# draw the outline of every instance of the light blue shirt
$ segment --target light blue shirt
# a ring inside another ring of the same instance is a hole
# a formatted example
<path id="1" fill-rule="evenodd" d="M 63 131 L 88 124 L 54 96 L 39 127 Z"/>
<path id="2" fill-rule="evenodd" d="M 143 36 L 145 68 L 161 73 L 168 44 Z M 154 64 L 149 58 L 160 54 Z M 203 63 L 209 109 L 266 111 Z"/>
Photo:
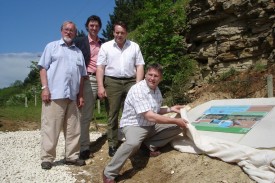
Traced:
<path id="1" fill-rule="evenodd" d="M 111 76 L 121 78 L 128 78 L 135 77 L 136 75 L 136 66 L 139 65 L 145 65 L 144 61 L 140 48 L 138 44 L 127 39 L 122 49 L 119 48 L 117 44 L 114 40 L 111 40 L 101 45 L 101 47 L 98 56 L 97 62 L 97 66 L 102 65 L 106 66 L 105 69 L 105 75 L 107 76 Z"/>
<path id="2" fill-rule="evenodd" d="M 158 113 L 162 104 L 163 99 L 160 91 L 158 87 L 154 90 L 150 89 L 147 84 L 146 80 L 142 80 L 131 87 L 129 91 L 125 100 L 124 107 L 122 115 L 120 122 L 120 127 L 129 126 L 151 126 L 156 124 L 147 120 L 146 120 L 143 114 L 143 113 L 151 110 L 155 113 Z"/>
<path id="3" fill-rule="evenodd" d="M 60 40 L 51 42 L 46 46 L 44 51 L 39 61 L 38 66 L 43 68 L 47 70 L 48 87 L 51 94 L 51 100 L 57 99 L 61 99 L 68 98 L 72 100 L 76 100 L 79 92 L 80 81 L 81 77 L 87 75 L 85 63 L 82 53 L 74 44 L 72 46 L 68 47 L 62 39 Z"/>

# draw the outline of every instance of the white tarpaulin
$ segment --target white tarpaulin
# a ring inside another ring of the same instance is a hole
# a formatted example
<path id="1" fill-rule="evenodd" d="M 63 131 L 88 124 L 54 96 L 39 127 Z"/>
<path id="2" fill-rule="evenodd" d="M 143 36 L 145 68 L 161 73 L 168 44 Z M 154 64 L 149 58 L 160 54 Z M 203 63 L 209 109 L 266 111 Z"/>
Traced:
<path id="1" fill-rule="evenodd" d="M 201 131 L 197 131 L 193 125 L 189 123 L 188 125 L 188 129 L 185 136 L 180 136 L 172 141 L 171 144 L 174 148 L 182 152 L 195 153 L 199 154 L 203 153 L 212 157 L 216 157 L 226 162 L 236 163 L 254 180 L 260 183 L 275 183 L 275 151 L 269 150 L 260 150 L 233 142 L 225 140 L 218 138 L 211 137 L 201 134 Z M 181 117 L 191 122 L 190 117 L 191 119 L 190 113 L 186 114 L 186 109 L 181 109 Z"/>

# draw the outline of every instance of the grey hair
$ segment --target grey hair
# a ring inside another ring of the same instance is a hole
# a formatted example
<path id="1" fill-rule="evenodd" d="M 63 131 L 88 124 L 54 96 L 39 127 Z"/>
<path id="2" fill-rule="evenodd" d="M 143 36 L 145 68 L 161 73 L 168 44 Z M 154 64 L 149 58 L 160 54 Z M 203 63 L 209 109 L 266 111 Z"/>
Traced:
<path id="1" fill-rule="evenodd" d="M 61 26 L 61 31 L 62 31 L 64 26 L 68 24 L 73 24 L 75 28 L 75 33 L 77 33 L 77 28 L 75 23 L 71 21 L 67 21 L 63 22 L 63 24 Z"/>

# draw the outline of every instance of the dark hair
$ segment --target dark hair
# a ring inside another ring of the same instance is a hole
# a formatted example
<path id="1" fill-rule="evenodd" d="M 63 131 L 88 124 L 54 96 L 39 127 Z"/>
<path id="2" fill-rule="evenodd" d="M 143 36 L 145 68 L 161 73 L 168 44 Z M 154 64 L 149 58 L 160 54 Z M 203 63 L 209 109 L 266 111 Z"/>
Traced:
<path id="1" fill-rule="evenodd" d="M 152 69 L 157 70 L 162 76 L 163 74 L 163 69 L 162 65 L 161 65 L 157 63 L 153 63 L 148 65 L 146 70 L 147 72 Z"/>
<path id="2" fill-rule="evenodd" d="M 90 21 L 97 21 L 99 25 L 99 26 L 101 30 L 102 24 L 100 17 L 99 17 L 95 15 L 91 15 L 90 18 L 89 16 L 85 24 L 86 30 L 88 27 L 88 25 Z"/>
<path id="3" fill-rule="evenodd" d="M 120 21 L 119 21 L 115 23 L 114 22 L 113 29 L 114 30 L 115 30 L 115 26 L 119 25 L 120 26 L 126 30 L 127 33 L 128 28 L 126 24 L 124 22 Z"/>

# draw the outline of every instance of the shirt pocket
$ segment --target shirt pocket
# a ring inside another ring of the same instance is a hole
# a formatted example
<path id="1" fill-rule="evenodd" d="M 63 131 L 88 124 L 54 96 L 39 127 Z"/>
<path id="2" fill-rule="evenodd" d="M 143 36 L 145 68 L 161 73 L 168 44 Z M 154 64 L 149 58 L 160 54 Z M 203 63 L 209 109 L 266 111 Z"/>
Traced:
<path id="1" fill-rule="evenodd" d="M 83 63 L 80 57 L 77 57 L 76 60 L 76 64 L 78 67 L 82 67 L 83 65 Z"/>

